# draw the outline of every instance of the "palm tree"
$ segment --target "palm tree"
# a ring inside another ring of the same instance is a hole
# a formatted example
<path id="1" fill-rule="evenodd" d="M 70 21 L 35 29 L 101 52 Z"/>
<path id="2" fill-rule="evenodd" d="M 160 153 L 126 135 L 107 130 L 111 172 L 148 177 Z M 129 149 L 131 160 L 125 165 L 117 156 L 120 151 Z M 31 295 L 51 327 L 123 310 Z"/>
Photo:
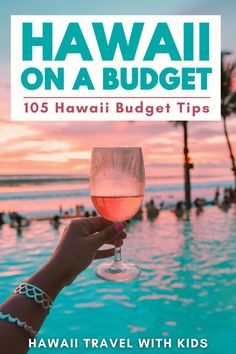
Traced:
<path id="1" fill-rule="evenodd" d="M 189 153 L 188 140 L 188 121 L 179 121 L 174 124 L 183 126 L 184 147 L 183 152 L 184 158 L 184 162 L 183 166 L 184 168 L 184 182 L 185 198 L 186 208 L 189 209 L 191 208 L 191 182 L 190 169 L 194 168 L 193 167 L 193 165 L 191 162 Z"/>
<path id="2" fill-rule="evenodd" d="M 221 113 L 223 120 L 224 129 L 224 133 L 226 138 L 227 144 L 232 165 L 232 169 L 234 177 L 235 185 L 236 190 L 236 164 L 234 155 L 228 132 L 226 123 L 228 118 L 234 113 L 236 113 L 236 91 L 234 91 L 233 83 L 236 81 L 236 62 L 225 62 L 225 56 L 231 53 L 228 52 L 223 52 L 221 58 Z"/>

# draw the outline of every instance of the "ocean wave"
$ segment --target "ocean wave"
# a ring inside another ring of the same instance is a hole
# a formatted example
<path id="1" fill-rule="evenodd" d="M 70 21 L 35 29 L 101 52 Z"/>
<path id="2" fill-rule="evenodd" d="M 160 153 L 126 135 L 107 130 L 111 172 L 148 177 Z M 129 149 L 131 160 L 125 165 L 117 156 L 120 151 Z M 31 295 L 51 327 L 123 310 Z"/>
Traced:
<path id="1" fill-rule="evenodd" d="M 39 191 L 32 191 L 12 192 L 7 192 L 1 193 L 0 198 L 0 200 L 13 200 L 34 199 L 41 199 L 58 198 L 62 198 L 78 196 L 89 196 L 89 190 L 90 189 L 87 188 L 83 189 L 77 189 L 63 190 L 43 191 L 37 190 Z"/>
<path id="2" fill-rule="evenodd" d="M 90 194 L 88 184 L 84 189 L 81 185 L 77 188 L 69 189 L 62 188 L 64 189 L 44 190 L 39 190 L 41 189 L 33 190 L 7 191 L 1 192 L 0 197 L 0 201 L 9 200 L 15 200 L 38 199 L 61 198 L 87 196 L 91 195 Z M 167 184 L 158 184 L 158 180 L 155 184 L 149 184 L 146 186 L 145 193 L 148 194 L 152 194 L 166 192 L 175 193 L 183 190 L 183 183 Z M 218 182 L 198 183 L 192 183 L 192 190 L 213 190 L 217 187 L 225 188 L 231 186 L 230 182 L 222 181 L 221 182 L 217 181 Z M 78 182 L 78 180 L 75 181 Z"/>
<path id="3" fill-rule="evenodd" d="M 61 175 L 50 175 L 46 174 L 44 175 L 38 174 L 40 175 L 1 175 L 0 178 L 0 186 L 7 186 L 28 185 L 38 185 L 45 184 L 60 183 L 64 182 L 65 183 L 88 181 L 88 177 L 84 176 Z"/>

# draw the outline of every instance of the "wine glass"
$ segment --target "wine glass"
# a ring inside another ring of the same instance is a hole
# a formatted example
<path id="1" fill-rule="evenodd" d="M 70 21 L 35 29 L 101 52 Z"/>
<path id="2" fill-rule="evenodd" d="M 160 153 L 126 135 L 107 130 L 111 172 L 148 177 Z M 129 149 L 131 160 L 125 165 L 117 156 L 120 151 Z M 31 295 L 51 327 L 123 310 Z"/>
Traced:
<path id="1" fill-rule="evenodd" d="M 122 222 L 131 218 L 137 213 L 141 205 L 143 198 L 145 183 L 145 175 L 142 151 L 139 147 L 124 148 L 116 147 L 111 147 L 107 148 L 94 148 L 92 152 L 90 171 L 90 192 L 92 201 L 99 214 L 106 219 L 115 222 Z M 114 261 L 108 261 L 98 265 L 95 271 L 97 276 L 105 280 L 116 282 L 126 282 L 138 277 L 141 272 L 137 266 L 131 263 L 126 263 L 121 260 L 121 247 L 115 247 L 115 252 Z"/>

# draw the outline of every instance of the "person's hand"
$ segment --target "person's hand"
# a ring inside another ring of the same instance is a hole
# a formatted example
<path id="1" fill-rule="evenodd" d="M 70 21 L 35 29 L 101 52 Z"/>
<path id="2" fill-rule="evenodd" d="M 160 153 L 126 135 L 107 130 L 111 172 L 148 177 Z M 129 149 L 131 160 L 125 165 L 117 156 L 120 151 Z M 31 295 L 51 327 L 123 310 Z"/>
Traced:
<path id="1" fill-rule="evenodd" d="M 72 282 L 77 275 L 87 268 L 94 259 L 106 258 L 114 255 L 114 247 L 103 250 L 98 249 L 105 244 L 115 245 L 118 247 L 123 244 L 123 239 L 127 236 L 124 230 L 125 224 L 119 223 L 112 224 L 111 222 L 99 217 L 90 217 L 85 219 L 73 220 L 65 230 L 53 255 L 51 260 L 56 266 L 57 271 L 61 274 L 64 284 L 67 285 Z"/>

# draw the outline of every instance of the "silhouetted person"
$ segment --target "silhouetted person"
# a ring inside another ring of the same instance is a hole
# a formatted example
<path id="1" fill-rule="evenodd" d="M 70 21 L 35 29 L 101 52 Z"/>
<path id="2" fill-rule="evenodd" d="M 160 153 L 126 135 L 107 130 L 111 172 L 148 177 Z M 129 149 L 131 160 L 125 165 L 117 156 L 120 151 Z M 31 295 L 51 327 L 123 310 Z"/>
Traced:
<path id="1" fill-rule="evenodd" d="M 236 189 L 233 189 L 231 186 L 229 189 L 229 198 L 231 203 L 235 203 L 236 201 Z"/>
<path id="2" fill-rule="evenodd" d="M 92 212 L 92 216 L 95 217 L 97 216 L 97 213 L 94 209 Z"/>
<path id="3" fill-rule="evenodd" d="M 161 200 L 160 206 L 160 210 L 164 208 L 164 203 L 166 202 L 162 201 Z"/>
<path id="4" fill-rule="evenodd" d="M 196 198 L 194 202 L 195 208 L 196 206 L 196 211 L 197 215 L 201 214 L 204 210 L 203 208 L 205 204 L 205 200 L 201 198 Z"/>
<path id="5" fill-rule="evenodd" d="M 159 211 L 157 207 L 156 207 L 153 199 L 151 199 L 149 203 L 147 205 L 147 217 L 149 220 L 153 220 L 159 215 Z"/>
<path id="6" fill-rule="evenodd" d="M 176 203 L 175 212 L 176 216 L 179 218 L 183 218 L 183 217 L 186 213 L 186 211 L 184 203 L 185 202 L 179 201 Z"/>
<path id="7" fill-rule="evenodd" d="M 199 209 L 203 209 L 203 208 L 205 204 L 205 200 L 202 198 L 196 198 L 194 202 L 195 207 Z"/>
<path id="8" fill-rule="evenodd" d="M 75 215 L 78 216 L 80 215 L 80 207 L 81 206 L 77 205 L 75 207 Z"/>
<path id="9" fill-rule="evenodd" d="M 215 192 L 215 195 L 213 203 L 216 204 L 220 203 L 219 202 L 220 190 L 218 186 Z"/>
<path id="10" fill-rule="evenodd" d="M 84 216 L 85 217 L 90 217 L 90 215 L 89 211 L 85 211 Z"/>
<path id="11" fill-rule="evenodd" d="M 57 215 L 56 215 L 52 218 L 51 222 L 52 226 L 56 229 L 58 229 L 58 228 L 60 224 L 60 217 Z"/>
<path id="12" fill-rule="evenodd" d="M 230 190 L 229 188 L 225 188 L 224 193 L 223 204 L 227 205 L 230 204 L 231 200 L 230 199 Z"/>
<path id="13" fill-rule="evenodd" d="M 30 223 L 30 221 L 25 217 L 16 212 L 11 212 L 10 214 L 9 212 L 10 223 L 11 227 L 17 227 L 18 229 L 22 229 L 21 228 L 29 225 Z"/>
<path id="14" fill-rule="evenodd" d="M 223 201 L 220 205 L 221 209 L 225 211 L 228 211 L 231 206 L 229 195 L 226 193 L 225 193 Z"/>
<path id="15" fill-rule="evenodd" d="M 4 218 L 4 212 L 1 212 L 0 215 L 0 226 L 1 226 L 5 223 Z"/>

